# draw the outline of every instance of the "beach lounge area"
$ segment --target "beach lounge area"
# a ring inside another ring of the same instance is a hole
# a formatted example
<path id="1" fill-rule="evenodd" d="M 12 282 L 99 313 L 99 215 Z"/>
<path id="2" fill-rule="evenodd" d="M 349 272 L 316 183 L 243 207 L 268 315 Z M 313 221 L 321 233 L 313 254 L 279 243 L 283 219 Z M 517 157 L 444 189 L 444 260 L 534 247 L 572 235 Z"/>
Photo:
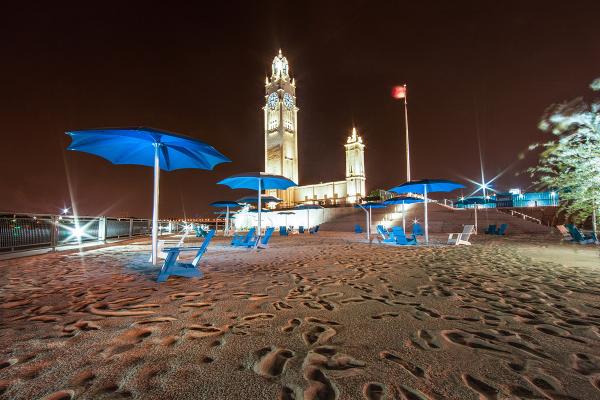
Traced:
<path id="1" fill-rule="evenodd" d="M 199 263 L 204 278 L 170 277 L 166 282 L 156 283 L 157 270 L 148 263 L 150 240 L 142 238 L 90 250 L 55 253 L 0 262 L 3 273 L 0 297 L 2 356 L 0 374 L 1 398 L 20 399 L 122 398 L 319 399 L 469 399 L 518 398 L 593 399 L 600 393 L 600 275 L 596 247 L 561 242 L 558 234 L 498 236 L 478 234 L 471 246 L 444 245 L 447 234 L 431 234 L 431 246 L 396 246 L 366 242 L 364 236 L 349 232 L 321 232 L 317 235 L 272 236 L 268 249 L 256 250 L 229 245 L 231 239 L 216 235 Z"/>

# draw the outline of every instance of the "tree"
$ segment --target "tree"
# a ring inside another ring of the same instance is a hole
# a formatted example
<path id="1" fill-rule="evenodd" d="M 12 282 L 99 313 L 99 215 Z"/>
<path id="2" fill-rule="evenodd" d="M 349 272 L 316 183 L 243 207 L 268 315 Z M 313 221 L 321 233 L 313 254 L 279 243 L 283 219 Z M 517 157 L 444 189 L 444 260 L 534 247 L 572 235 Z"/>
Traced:
<path id="1" fill-rule="evenodd" d="M 537 166 L 529 169 L 537 184 L 543 187 L 560 191 L 561 207 L 566 213 L 576 221 L 582 221 L 595 214 L 600 204 L 600 98 L 588 103 L 581 97 L 568 102 L 551 106 L 546 111 L 539 124 L 539 128 L 543 131 L 553 135 L 555 139 L 543 144 L 536 144 L 529 146 L 531 150 L 541 146 L 543 150 Z M 600 77 L 589 86 L 595 91 L 600 91 Z"/>

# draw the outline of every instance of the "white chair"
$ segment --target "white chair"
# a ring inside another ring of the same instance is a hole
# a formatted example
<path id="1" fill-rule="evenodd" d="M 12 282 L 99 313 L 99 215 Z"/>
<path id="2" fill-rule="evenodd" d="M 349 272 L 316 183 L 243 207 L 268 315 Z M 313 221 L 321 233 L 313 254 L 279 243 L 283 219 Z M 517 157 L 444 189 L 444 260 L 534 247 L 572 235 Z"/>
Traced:
<path id="1" fill-rule="evenodd" d="M 472 245 L 469 241 L 470 236 L 474 233 L 474 225 L 465 225 L 462 233 L 450 233 L 448 239 L 448 245 Z"/>

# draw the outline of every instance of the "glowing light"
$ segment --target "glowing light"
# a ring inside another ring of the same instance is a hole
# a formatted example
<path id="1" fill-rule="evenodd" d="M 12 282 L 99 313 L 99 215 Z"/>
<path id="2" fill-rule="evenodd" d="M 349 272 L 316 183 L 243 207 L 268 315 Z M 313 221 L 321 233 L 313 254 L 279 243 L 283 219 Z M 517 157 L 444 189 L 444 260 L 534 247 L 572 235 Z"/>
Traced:
<path id="1" fill-rule="evenodd" d="M 63 208 L 62 213 L 62 214 L 66 214 L 64 215 L 68 214 L 69 210 L 68 206 L 67 208 Z"/>

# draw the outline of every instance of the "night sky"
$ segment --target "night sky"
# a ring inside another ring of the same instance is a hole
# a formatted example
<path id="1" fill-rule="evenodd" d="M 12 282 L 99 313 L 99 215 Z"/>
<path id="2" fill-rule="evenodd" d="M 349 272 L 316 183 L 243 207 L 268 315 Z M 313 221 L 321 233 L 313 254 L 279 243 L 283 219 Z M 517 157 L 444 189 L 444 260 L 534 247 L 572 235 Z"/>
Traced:
<path id="1" fill-rule="evenodd" d="M 345 178 L 343 143 L 355 124 L 366 143 L 367 189 L 386 188 L 405 182 L 402 103 L 389 97 L 392 85 L 408 83 L 413 178 L 479 178 L 478 131 L 487 178 L 511 167 L 497 182 L 498 189 L 531 185 L 526 174 L 514 175 L 536 162 L 534 153 L 518 160 L 530 143 L 547 139 L 536 127 L 540 117 L 548 105 L 589 93 L 588 84 L 600 74 L 600 1 L 557 1 L 323 2 L 197 2 L 196 6 L 164 2 L 160 6 L 145 2 L 91 2 L 12 5 L 3 9 L 0 73 L 1 194 L 0 211 L 55 213 L 74 198 L 80 215 L 98 215 L 151 217 L 152 170 L 142 166 L 117 166 L 90 154 L 66 151 L 69 140 L 64 131 L 109 126 L 149 126 L 189 135 L 209 143 L 234 161 L 209 171 L 185 170 L 161 174 L 161 216 L 208 215 L 208 202 L 220 199 L 235 199 L 247 194 L 214 184 L 233 173 L 262 170 L 264 159 L 263 112 L 265 75 L 270 75 L 271 61 L 281 47 L 297 84 L 299 129 L 300 185 Z"/>

